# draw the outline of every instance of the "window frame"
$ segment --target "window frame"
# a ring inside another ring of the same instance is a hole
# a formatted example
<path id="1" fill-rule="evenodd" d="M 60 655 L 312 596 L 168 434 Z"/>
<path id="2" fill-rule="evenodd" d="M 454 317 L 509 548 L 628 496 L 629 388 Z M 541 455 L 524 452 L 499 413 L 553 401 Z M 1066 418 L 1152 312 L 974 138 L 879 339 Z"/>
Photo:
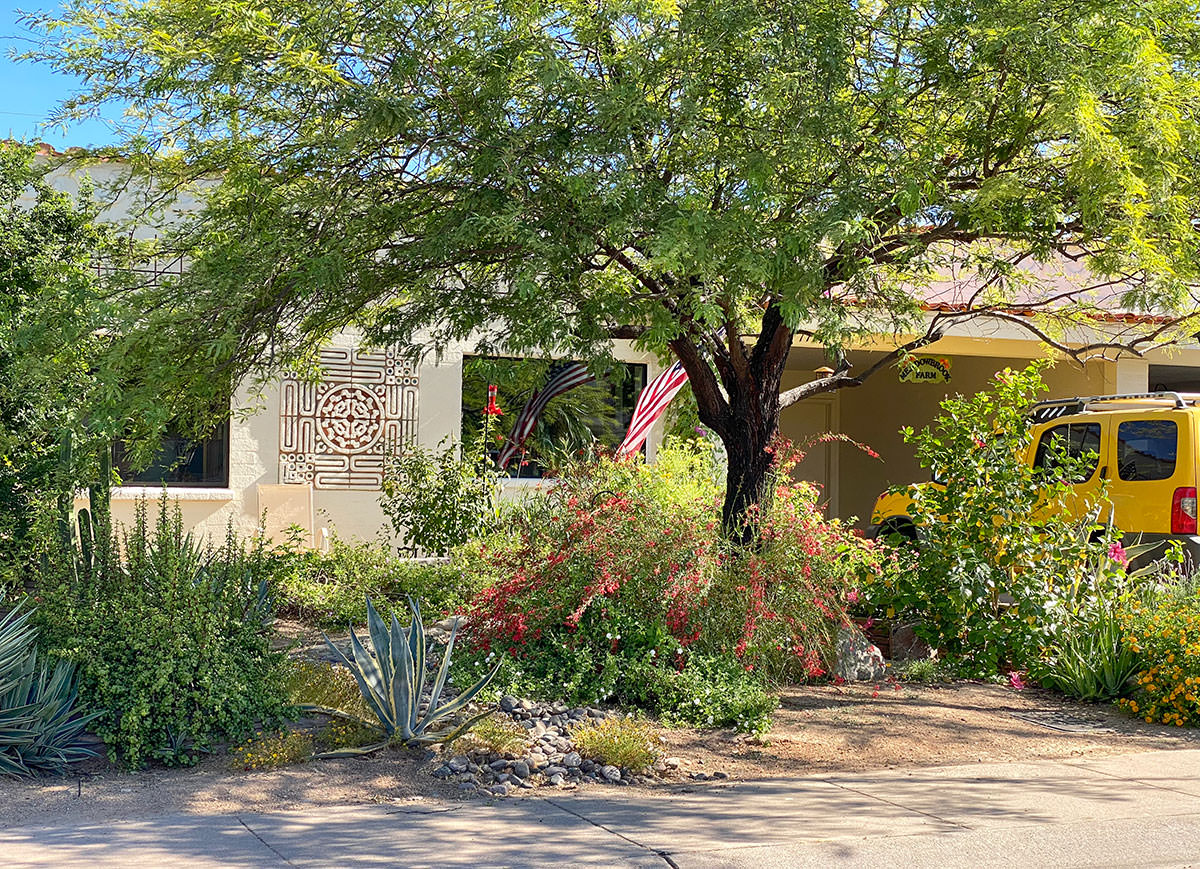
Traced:
<path id="1" fill-rule="evenodd" d="M 1066 481 L 1072 485 L 1082 485 L 1090 482 L 1096 475 L 1102 464 L 1103 456 L 1103 427 L 1100 420 L 1076 420 L 1052 425 L 1041 432 L 1034 448 L 1033 468 L 1036 474 L 1046 475 L 1057 468 L 1046 462 L 1055 433 L 1066 429 L 1066 458 L 1079 461 L 1085 455 L 1085 451 L 1073 452 L 1072 428 L 1081 428 L 1087 431 L 1095 429 L 1095 449 L 1086 451 L 1095 457 L 1094 461 L 1087 470 L 1086 476 L 1076 476 Z"/>

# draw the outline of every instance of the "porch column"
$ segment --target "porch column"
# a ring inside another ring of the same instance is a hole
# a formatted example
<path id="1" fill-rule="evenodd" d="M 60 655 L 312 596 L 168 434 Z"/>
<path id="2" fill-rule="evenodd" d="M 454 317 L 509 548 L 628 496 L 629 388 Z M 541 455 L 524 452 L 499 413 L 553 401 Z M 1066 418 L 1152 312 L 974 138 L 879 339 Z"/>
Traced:
<path id="1" fill-rule="evenodd" d="M 1114 363 L 1115 373 L 1114 393 L 1122 394 L 1145 393 L 1149 391 L 1149 364 L 1146 360 L 1137 358 L 1120 358 Z"/>

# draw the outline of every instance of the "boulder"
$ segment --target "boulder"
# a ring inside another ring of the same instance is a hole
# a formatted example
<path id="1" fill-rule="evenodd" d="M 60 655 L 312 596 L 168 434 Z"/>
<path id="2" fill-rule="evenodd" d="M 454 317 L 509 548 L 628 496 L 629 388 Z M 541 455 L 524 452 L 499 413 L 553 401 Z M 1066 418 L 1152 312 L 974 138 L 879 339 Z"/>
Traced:
<path id="1" fill-rule="evenodd" d="M 834 675 L 846 681 L 878 681 L 884 679 L 886 672 L 882 652 L 866 638 L 858 628 L 852 626 L 839 629 L 836 645 L 836 657 Z"/>

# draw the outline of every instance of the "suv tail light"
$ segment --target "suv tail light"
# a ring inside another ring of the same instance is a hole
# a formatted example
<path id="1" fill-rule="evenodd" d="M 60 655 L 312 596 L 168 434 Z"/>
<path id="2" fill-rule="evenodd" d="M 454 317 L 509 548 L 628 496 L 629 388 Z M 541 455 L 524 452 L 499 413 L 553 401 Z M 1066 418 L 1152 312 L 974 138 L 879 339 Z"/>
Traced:
<path id="1" fill-rule="evenodd" d="M 1180 487 L 1175 490 L 1173 497 L 1171 515 L 1171 534 L 1197 534 L 1197 489 L 1193 487 Z"/>

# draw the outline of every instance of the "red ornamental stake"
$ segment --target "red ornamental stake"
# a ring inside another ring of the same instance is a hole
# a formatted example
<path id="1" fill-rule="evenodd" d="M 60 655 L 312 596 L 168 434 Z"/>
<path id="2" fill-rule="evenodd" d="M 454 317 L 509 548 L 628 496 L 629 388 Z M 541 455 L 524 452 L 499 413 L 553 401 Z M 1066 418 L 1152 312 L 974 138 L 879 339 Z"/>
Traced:
<path id="1" fill-rule="evenodd" d="M 488 385 L 488 402 L 484 412 L 488 416 L 498 416 L 503 415 L 503 411 L 496 402 L 498 386 L 494 385 Z"/>

